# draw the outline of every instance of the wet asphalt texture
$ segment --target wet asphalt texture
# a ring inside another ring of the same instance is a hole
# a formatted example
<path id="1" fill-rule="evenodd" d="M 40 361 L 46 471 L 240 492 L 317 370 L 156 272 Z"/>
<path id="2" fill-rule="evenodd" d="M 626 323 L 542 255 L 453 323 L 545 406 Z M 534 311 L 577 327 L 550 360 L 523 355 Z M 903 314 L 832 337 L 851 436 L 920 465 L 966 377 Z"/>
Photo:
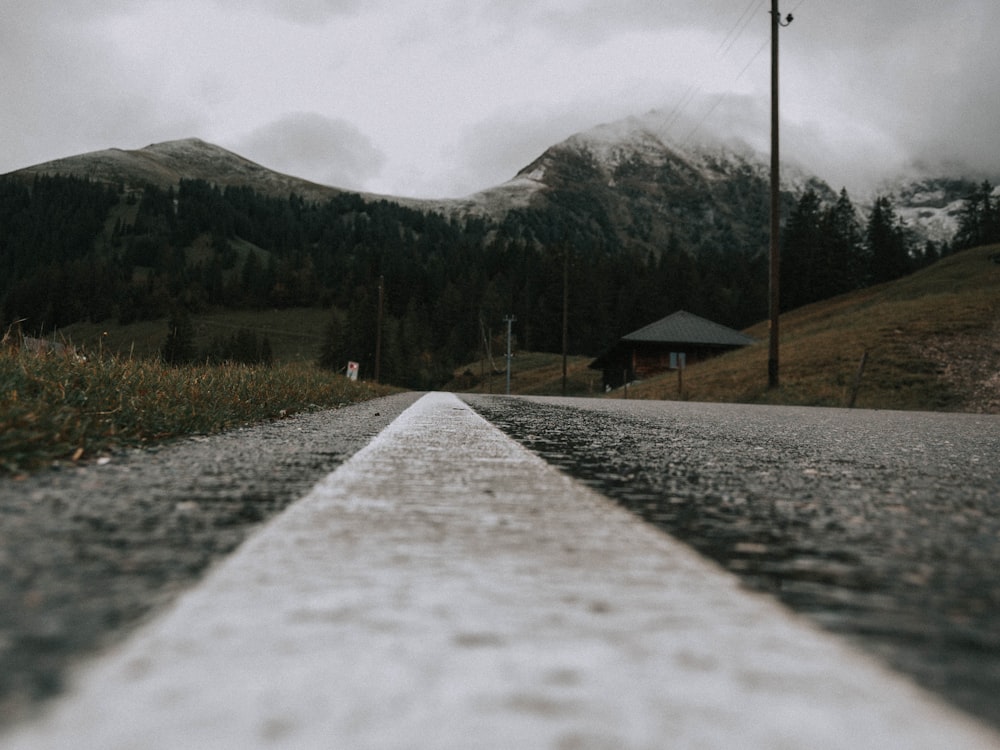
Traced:
<path id="1" fill-rule="evenodd" d="M 841 635 L 959 707 L 1000 728 L 1000 418 L 987 416 L 628 401 L 532 399 L 465 396 L 466 401 L 495 425 L 539 455 L 735 573 L 751 589 L 767 592 L 828 630 Z"/>
<path id="2" fill-rule="evenodd" d="M 107 462 L 47 470 L 21 480 L 0 478 L 0 726 L 27 717 L 46 699 L 60 692 L 70 667 L 84 657 L 121 638 L 201 578 L 208 568 L 234 549 L 262 523 L 308 492 L 312 486 L 371 440 L 420 396 L 404 394 L 333 410 L 320 411 L 210 437 L 194 438 L 111 456 Z"/>
<path id="3" fill-rule="evenodd" d="M 472 406 L 519 442 L 741 577 L 748 587 L 768 592 L 831 631 L 839 633 L 966 710 L 1000 728 L 1000 491 L 1000 417 L 624 401 L 465 397 Z M 148 620 L 254 531 L 372 439 L 420 395 L 405 395 L 114 456 L 107 463 L 47 470 L 23 480 L 0 479 L 0 726 L 26 717 L 62 688 L 70 667 Z"/>

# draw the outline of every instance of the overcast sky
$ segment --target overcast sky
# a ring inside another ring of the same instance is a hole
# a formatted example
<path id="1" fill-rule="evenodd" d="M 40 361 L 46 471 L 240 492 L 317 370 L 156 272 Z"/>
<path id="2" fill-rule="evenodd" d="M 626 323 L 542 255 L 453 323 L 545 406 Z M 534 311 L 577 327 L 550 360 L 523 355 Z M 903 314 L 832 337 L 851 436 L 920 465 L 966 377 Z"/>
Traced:
<path id="1" fill-rule="evenodd" d="M 457 197 L 506 181 L 548 147 L 583 129 L 656 109 L 674 122 L 671 137 L 690 144 L 713 133 L 738 134 L 767 153 L 769 118 L 770 0 L 0 0 L 0 173 L 64 156 L 112 147 L 131 148 L 196 135 L 273 168 L 342 188 L 413 197 Z M 783 152 L 852 194 L 916 165 L 955 172 L 1000 174 L 1000 43 L 1000 2 L 990 0 L 782 0 L 781 13 L 794 13 L 795 21 L 781 32 Z"/>

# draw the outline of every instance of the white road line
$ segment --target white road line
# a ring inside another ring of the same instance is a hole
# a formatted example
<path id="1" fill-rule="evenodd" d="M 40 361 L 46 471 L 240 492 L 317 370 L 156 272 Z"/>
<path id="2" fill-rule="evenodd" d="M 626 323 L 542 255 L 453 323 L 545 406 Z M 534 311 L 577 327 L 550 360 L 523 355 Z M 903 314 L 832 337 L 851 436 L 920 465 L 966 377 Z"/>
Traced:
<path id="1" fill-rule="evenodd" d="M 329 748 L 385 750 L 742 748 L 766 750 L 1000 748 L 997 734 L 939 702 L 766 599 L 743 591 L 734 578 L 519 447 L 449 394 L 430 394 L 419 401 L 359 453 L 259 532 L 167 612 L 120 648 L 81 671 L 71 692 L 42 719 L 0 739 L 2 748 L 98 750 Z"/>

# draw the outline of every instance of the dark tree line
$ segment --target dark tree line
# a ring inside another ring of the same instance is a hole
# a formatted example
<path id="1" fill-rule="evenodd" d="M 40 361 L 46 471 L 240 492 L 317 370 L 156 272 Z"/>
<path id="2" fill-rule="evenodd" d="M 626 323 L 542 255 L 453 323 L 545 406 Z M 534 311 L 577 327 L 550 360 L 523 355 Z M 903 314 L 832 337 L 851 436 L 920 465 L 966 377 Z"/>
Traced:
<path id="1" fill-rule="evenodd" d="M 221 188 L 202 181 L 183 180 L 176 190 L 146 187 L 139 195 L 67 178 L 45 178 L 32 185 L 2 180 L 3 263 L 8 272 L 0 283 L 5 320 L 24 319 L 29 330 L 47 330 L 82 320 L 128 322 L 219 308 L 329 307 L 332 311 L 322 357 L 331 367 L 343 367 L 348 359 L 361 361 L 363 373 L 372 374 L 379 278 L 384 280 L 382 372 L 386 381 L 423 386 L 439 383 L 456 364 L 479 356 L 485 332 L 499 329 L 504 314 L 517 315 L 517 339 L 524 348 L 560 351 L 565 273 L 570 291 L 570 346 L 575 353 L 596 354 L 623 334 L 682 307 L 740 327 L 764 314 L 764 267 L 760 252 L 700 247 L 695 255 L 673 237 L 661 254 L 637 250 L 619 240 L 608 216 L 598 212 L 586 220 L 583 196 L 566 194 L 547 210 L 513 211 L 500 226 L 479 219 L 455 220 L 345 193 L 324 203 L 260 195 L 247 188 Z M 66 206 L 78 206 L 79 226 L 44 253 L 29 253 L 50 213 L 59 227 L 72 220 Z M 186 351 L 183 336 L 164 345 L 164 357 L 172 361 L 203 357 L 207 353 Z M 235 342 L 219 342 L 218 351 L 235 348 Z"/>
<path id="2" fill-rule="evenodd" d="M 207 362 L 215 364 L 230 363 L 253 365 L 272 365 L 273 353 L 270 341 L 267 336 L 260 337 L 248 328 L 242 328 L 230 336 L 215 336 L 205 350 L 198 351 L 195 342 L 195 330 L 189 314 L 182 307 L 172 313 L 168 321 L 167 334 L 160 351 L 160 359 L 167 364 L 180 365 L 198 362 Z"/>
<path id="3" fill-rule="evenodd" d="M 782 237 L 781 266 L 781 300 L 783 309 L 792 309 L 864 286 L 867 274 L 864 239 L 855 208 L 846 191 L 842 191 L 835 205 L 824 206 L 815 191 L 807 190 L 802 196 L 789 217 Z"/>
<path id="4" fill-rule="evenodd" d="M 122 281 L 121 270 L 117 264 L 97 257 L 94 251 L 95 238 L 102 232 L 108 212 L 120 201 L 117 189 L 72 177 L 38 177 L 31 183 L 9 179 L 0 180 L 0 297 L 4 302 L 4 318 L 11 320 L 22 317 L 31 319 L 33 327 L 40 321 L 65 321 L 70 322 L 86 317 L 111 317 L 112 300 Z"/>
<path id="5" fill-rule="evenodd" d="M 959 227 L 953 242 L 956 250 L 966 249 L 978 246 L 1000 242 L 1000 199 L 993 197 L 994 188 L 989 181 L 985 181 L 968 195 L 963 204 L 959 218 Z"/>
<path id="6" fill-rule="evenodd" d="M 929 242 L 921 248 L 910 230 L 900 218 L 890 199 L 884 196 L 877 197 L 864 222 L 846 191 L 842 190 L 836 202 L 825 205 L 814 190 L 808 189 L 800 198 L 789 216 L 782 238 L 781 263 L 781 304 L 784 311 L 872 285 L 900 278 L 939 259 L 949 249 Z"/>
<path id="7" fill-rule="evenodd" d="M 623 234 L 612 218 L 613 206 L 588 205 L 586 193 L 571 186 L 554 192 L 546 205 L 514 210 L 499 224 L 476 218 L 456 220 L 346 193 L 319 204 L 294 195 L 279 199 L 242 187 L 222 187 L 187 179 L 174 189 L 147 188 L 132 192 L 72 178 L 47 177 L 28 182 L 0 178 L 0 323 L 26 318 L 25 330 L 46 330 L 83 320 L 177 318 L 171 329 L 183 333 L 183 315 L 218 308 L 326 307 L 331 311 L 320 359 L 334 370 L 359 360 L 363 375 L 373 374 L 380 278 L 384 289 L 381 371 L 383 380 L 414 387 L 439 385 L 455 365 L 477 358 L 491 332 L 498 335 L 504 315 L 516 315 L 515 335 L 524 349 L 561 351 L 564 288 L 569 290 L 569 344 L 572 353 L 598 354 L 624 334 L 682 308 L 739 329 L 766 317 L 767 263 L 757 224 L 758 205 L 732 225 L 717 219 L 693 247 L 690 232 L 668 234 L 657 252 Z M 845 191 L 828 205 L 809 189 L 791 210 L 785 234 L 783 281 L 785 307 L 791 308 L 906 273 L 930 257 L 917 251 L 888 200 L 879 198 L 863 226 Z M 241 361 L 266 356 L 262 343 L 219 339 L 208 353 L 186 351 L 183 340 L 166 342 L 163 357 L 172 361 L 206 357 Z M 979 238 L 995 225 L 996 201 L 986 194 L 970 205 L 962 226 Z"/>

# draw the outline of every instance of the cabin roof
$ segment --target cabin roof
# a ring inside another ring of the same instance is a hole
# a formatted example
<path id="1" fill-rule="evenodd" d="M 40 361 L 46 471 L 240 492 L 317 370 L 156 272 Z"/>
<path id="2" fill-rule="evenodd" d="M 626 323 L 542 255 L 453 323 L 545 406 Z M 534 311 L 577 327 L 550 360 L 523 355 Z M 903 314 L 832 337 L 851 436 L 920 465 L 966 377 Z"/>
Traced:
<path id="1" fill-rule="evenodd" d="M 753 344 L 755 340 L 738 331 L 682 310 L 628 334 L 621 339 L 625 342 L 665 343 L 680 343 L 727 347 L 741 347 Z"/>

